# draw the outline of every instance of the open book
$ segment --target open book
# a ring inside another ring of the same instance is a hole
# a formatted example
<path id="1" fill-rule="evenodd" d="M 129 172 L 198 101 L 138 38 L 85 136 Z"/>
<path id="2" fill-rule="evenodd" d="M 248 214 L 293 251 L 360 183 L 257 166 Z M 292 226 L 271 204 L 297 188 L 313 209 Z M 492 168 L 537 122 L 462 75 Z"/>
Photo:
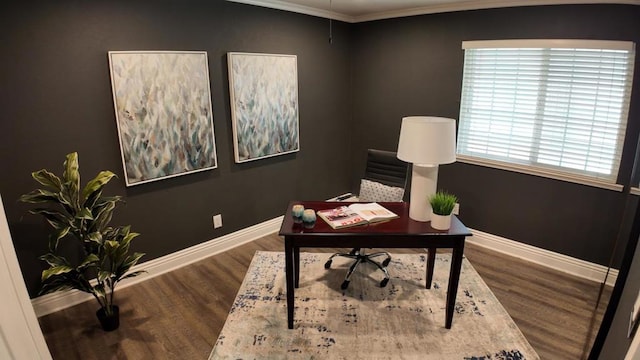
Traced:
<path id="1" fill-rule="evenodd" d="M 341 206 L 333 209 L 321 210 L 317 211 L 317 215 L 329 224 L 332 228 L 336 229 L 388 220 L 398 218 L 398 215 L 390 211 L 377 203 L 355 203 L 348 206 Z"/>

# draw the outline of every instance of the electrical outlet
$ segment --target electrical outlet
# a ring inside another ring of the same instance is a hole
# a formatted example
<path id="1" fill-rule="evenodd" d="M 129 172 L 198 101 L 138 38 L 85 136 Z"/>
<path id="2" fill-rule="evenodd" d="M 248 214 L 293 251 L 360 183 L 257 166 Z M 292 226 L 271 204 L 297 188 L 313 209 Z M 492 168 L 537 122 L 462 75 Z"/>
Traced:
<path id="1" fill-rule="evenodd" d="M 213 223 L 214 229 L 216 229 L 222 227 L 222 218 L 221 214 L 218 214 L 213 216 Z"/>
<path id="2" fill-rule="evenodd" d="M 455 215 L 459 215 L 460 208 L 460 204 L 458 203 L 455 204 L 452 214 L 453 213 Z"/>

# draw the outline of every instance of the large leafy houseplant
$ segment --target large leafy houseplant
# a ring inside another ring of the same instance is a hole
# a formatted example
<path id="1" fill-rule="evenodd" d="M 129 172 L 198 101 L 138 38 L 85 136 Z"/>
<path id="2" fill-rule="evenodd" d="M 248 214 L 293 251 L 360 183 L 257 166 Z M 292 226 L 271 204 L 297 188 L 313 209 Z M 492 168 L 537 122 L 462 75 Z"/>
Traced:
<path id="1" fill-rule="evenodd" d="M 113 326 L 117 327 L 118 307 L 114 305 L 114 294 L 116 286 L 122 280 L 136 276 L 145 271 L 128 272 L 144 254 L 136 252 L 130 255 L 130 242 L 139 234 L 131 231 L 129 226 L 109 227 L 116 204 L 121 201 L 121 196 L 102 196 L 104 186 L 116 175 L 109 171 L 102 171 L 81 189 L 78 159 L 78 154 L 74 152 L 66 155 L 62 178 L 44 169 L 32 173 L 32 177 L 44 187 L 21 196 L 20 200 L 27 203 L 47 205 L 33 209 L 29 213 L 42 215 L 54 230 L 49 238 L 48 252 L 39 258 L 48 263 L 49 267 L 42 272 L 40 295 L 60 290 L 75 289 L 92 294 L 101 307 L 97 316 L 116 317 L 116 322 Z M 83 254 L 79 263 L 73 263 L 60 254 L 59 243 L 71 237 L 79 244 Z"/>

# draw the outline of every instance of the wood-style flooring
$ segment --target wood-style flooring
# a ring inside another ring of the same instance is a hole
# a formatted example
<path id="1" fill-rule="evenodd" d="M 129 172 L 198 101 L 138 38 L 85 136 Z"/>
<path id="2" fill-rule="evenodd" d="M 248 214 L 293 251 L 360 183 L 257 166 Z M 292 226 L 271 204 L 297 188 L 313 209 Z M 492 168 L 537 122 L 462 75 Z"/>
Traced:
<path id="1" fill-rule="evenodd" d="M 273 234 L 176 270 L 116 291 L 116 303 L 120 306 L 121 322 L 119 330 L 105 333 L 99 326 L 95 313 L 98 307 L 94 300 L 39 318 L 47 344 L 54 359 L 207 359 L 221 329 L 255 251 L 283 251 L 283 239 Z M 596 333 L 610 292 L 608 288 L 595 313 L 599 284 L 578 278 L 535 264 L 467 243 L 465 255 L 494 293 L 542 359 L 562 359 L 573 360 L 586 358 Z M 332 252 L 337 249 L 303 249 L 312 252 Z M 393 249 L 398 254 L 424 251 Z"/>

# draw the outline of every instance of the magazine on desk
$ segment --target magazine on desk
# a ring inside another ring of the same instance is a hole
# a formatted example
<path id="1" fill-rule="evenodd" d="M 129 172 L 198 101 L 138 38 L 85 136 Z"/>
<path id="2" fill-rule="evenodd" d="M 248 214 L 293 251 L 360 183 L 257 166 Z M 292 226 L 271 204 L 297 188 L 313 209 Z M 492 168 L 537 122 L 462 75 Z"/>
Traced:
<path id="1" fill-rule="evenodd" d="M 336 229 L 372 223 L 398 218 L 399 216 L 377 203 L 356 203 L 346 206 L 342 206 L 331 209 L 317 211 L 317 215 L 329 224 L 332 228 Z"/>

